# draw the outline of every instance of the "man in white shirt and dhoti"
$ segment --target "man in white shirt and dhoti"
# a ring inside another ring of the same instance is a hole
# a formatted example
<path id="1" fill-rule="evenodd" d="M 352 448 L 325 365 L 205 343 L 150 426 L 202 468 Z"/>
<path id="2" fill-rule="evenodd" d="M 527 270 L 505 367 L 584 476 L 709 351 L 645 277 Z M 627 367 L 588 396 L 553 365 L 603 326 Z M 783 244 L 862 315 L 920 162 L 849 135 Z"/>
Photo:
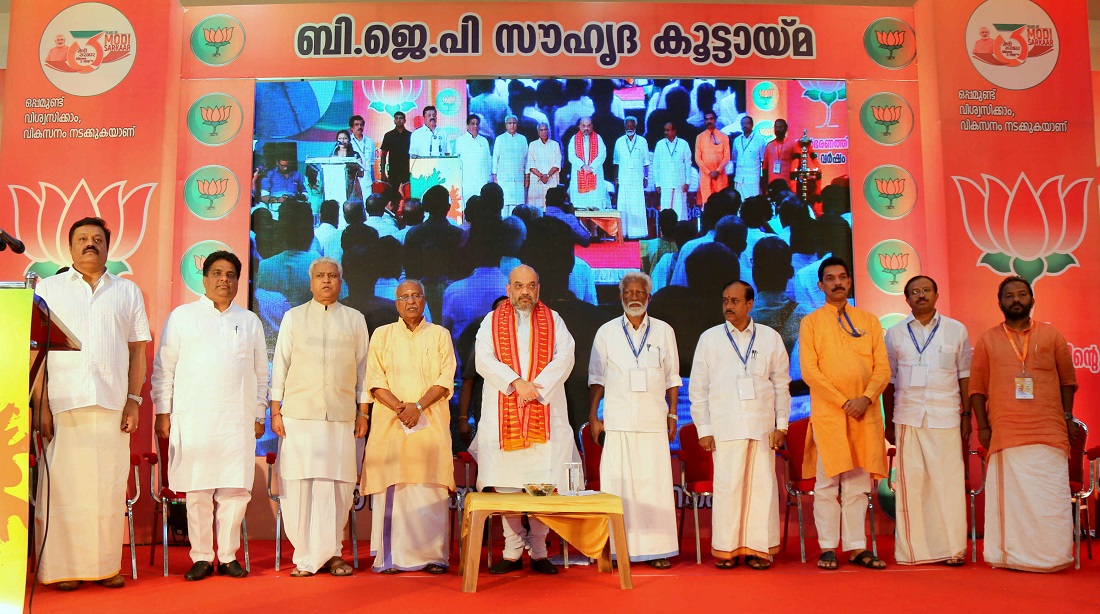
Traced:
<path id="1" fill-rule="evenodd" d="M 35 515 L 37 548 L 40 554 L 37 580 L 63 591 L 75 590 L 84 581 L 97 581 L 108 588 L 120 588 L 126 583 L 120 573 L 124 526 L 122 520 L 129 470 L 129 434 L 138 429 L 141 390 L 146 374 L 146 343 L 151 339 L 142 293 L 134 283 L 107 273 L 106 264 L 112 234 L 101 218 L 82 218 L 69 228 L 69 245 L 73 263 L 69 271 L 42 280 L 34 290 L 83 345 L 79 352 L 49 352 L 47 363 L 49 378 L 38 429 L 47 443 L 45 452 L 49 470 L 40 481 Z M 50 532 L 43 548 L 47 523 Z"/>
<path id="2" fill-rule="evenodd" d="M 645 189 L 648 185 L 647 171 L 649 164 L 649 150 L 647 141 L 636 133 L 636 120 L 629 116 L 625 121 L 625 134 L 617 139 L 613 152 L 613 162 L 618 166 L 617 185 L 617 208 L 619 212 L 623 235 L 627 239 L 647 238 L 648 234 L 648 225 L 645 208 Z"/>
<path id="3" fill-rule="evenodd" d="M 455 140 L 455 153 L 460 159 L 462 171 L 462 207 L 464 211 L 466 202 L 472 196 L 480 194 L 481 189 L 490 180 L 491 163 L 490 147 L 486 138 L 480 135 L 480 117 L 471 113 L 467 118 L 467 130 Z"/>
<path id="4" fill-rule="evenodd" d="M 670 325 L 646 314 L 653 284 L 649 276 L 639 272 L 626 273 L 620 283 L 620 297 L 625 314 L 601 326 L 594 339 L 589 367 L 590 407 L 590 434 L 598 445 L 601 433 L 606 433 L 600 467 L 600 483 L 603 491 L 622 497 L 630 562 L 644 562 L 657 570 L 671 567 L 668 558 L 678 554 L 679 546 L 669 444 L 676 436 L 678 388 L 682 385 L 675 334 Z M 597 418 L 601 399 L 603 403 L 603 420 Z"/>
<path id="5" fill-rule="evenodd" d="M 216 554 L 218 574 L 238 578 L 249 574 L 236 559 L 241 537 L 241 524 L 251 497 L 255 468 L 255 440 L 264 435 L 268 388 L 268 361 L 264 329 L 256 314 L 232 303 L 238 289 L 242 262 L 229 251 L 216 251 L 207 256 L 203 266 L 204 297 L 174 309 L 164 327 L 153 368 L 151 392 L 156 412 L 155 432 L 168 441 L 168 488 L 186 494 L 187 521 L 193 566 L 185 575 L 186 580 L 199 581 L 213 574 Z"/>
<path id="6" fill-rule="evenodd" d="M 496 137 L 493 148 L 492 167 L 493 181 L 502 187 L 504 198 L 504 208 L 501 214 L 505 217 L 510 215 L 513 208 L 525 203 L 526 158 L 529 144 L 524 136 L 517 133 L 518 121 L 516 115 L 508 115 L 505 120 L 506 132 Z"/>
<path id="7" fill-rule="evenodd" d="M 562 153 L 560 143 L 549 138 L 549 126 L 545 121 L 538 125 L 539 138 L 531 142 L 528 147 L 527 159 L 528 173 L 525 183 L 527 187 L 527 204 L 545 211 L 545 197 L 548 190 L 559 185 L 562 162 Z"/>
<path id="8" fill-rule="evenodd" d="M 660 209 L 674 208 L 680 220 L 688 220 L 687 194 L 691 172 L 691 149 L 686 141 L 676 136 L 675 126 L 670 122 L 665 124 L 664 131 L 666 138 L 659 141 L 654 145 L 653 160 L 651 168 L 660 202 Z"/>
<path id="9" fill-rule="evenodd" d="M 539 301 L 538 273 L 524 264 L 512 269 L 506 291 L 509 299 L 485 317 L 476 335 L 475 348 L 476 371 L 484 378 L 482 410 L 476 437 L 470 448 L 478 463 L 477 488 L 493 487 L 499 492 L 517 492 L 529 483 L 555 483 L 562 492 L 569 486 L 565 464 L 580 460 L 568 418 L 564 383 L 573 368 L 575 343 L 560 316 Z M 549 528 L 536 518 L 529 518 L 529 530 L 524 528 L 521 516 L 504 516 L 504 557 L 490 568 L 490 573 L 499 574 L 522 569 L 521 555 L 526 547 L 530 552 L 532 569 L 538 573 L 557 574 L 557 568 L 547 559 L 546 540 Z"/>
<path id="10" fill-rule="evenodd" d="M 425 291 L 420 281 L 408 280 L 397 286 L 396 305 L 400 320 L 377 329 L 372 336 L 368 354 L 367 381 L 374 403 L 374 425 L 366 444 L 362 492 L 373 496 L 371 548 L 375 555 L 373 570 L 385 574 L 422 570 L 434 575 L 445 573 L 448 563 L 449 513 L 450 491 L 455 488 L 451 447 L 449 398 L 453 395 L 456 360 L 450 333 L 442 327 L 428 322 L 424 319 Z"/>
<path id="11" fill-rule="evenodd" d="M 931 277 L 919 275 L 906 282 L 904 296 L 912 311 L 912 315 L 889 329 L 884 339 L 892 376 L 883 396 L 887 440 L 897 445 L 896 507 L 897 529 L 895 556 L 899 564 L 911 565 L 942 562 L 951 567 L 964 564 L 967 538 L 966 495 L 963 444 L 969 441 L 971 430 L 968 389 L 972 352 L 966 327 L 960 322 L 937 312 L 938 286 Z"/>
<path id="12" fill-rule="evenodd" d="M 762 167 L 768 140 L 754 131 L 754 122 L 752 117 L 747 115 L 741 119 L 742 134 L 734 139 L 731 151 L 731 156 L 734 167 L 734 187 L 744 200 L 750 197 L 761 194 L 761 185 Z"/>
<path id="13" fill-rule="evenodd" d="M 336 576 L 349 576 L 353 570 L 341 557 L 344 529 L 351 506 L 356 478 L 355 439 L 366 435 L 369 392 L 364 384 L 369 340 L 364 315 L 337 302 L 341 286 L 342 270 L 338 262 L 324 256 L 313 261 L 309 268 L 312 300 L 287 312 L 282 320 L 274 354 L 271 391 L 272 430 L 281 438 L 278 465 L 287 535 L 294 547 L 292 577 L 306 577 L 325 570 Z"/>
<path id="14" fill-rule="evenodd" d="M 576 209 L 605 209 L 607 202 L 607 192 L 604 185 L 604 172 L 603 165 L 607 156 L 606 147 L 601 137 L 593 131 L 591 117 L 583 117 L 579 123 L 579 130 L 569 141 L 566 147 L 566 153 L 570 162 L 572 175 L 569 187 L 570 200 Z"/>
<path id="15" fill-rule="evenodd" d="M 750 318 L 756 292 L 747 282 L 736 280 L 723 288 L 722 307 L 726 322 L 703 332 L 696 348 L 689 383 L 692 421 L 697 425 L 700 445 L 714 456 L 714 482 L 711 549 L 719 569 L 730 569 L 738 565 L 743 554 L 747 566 L 758 571 L 769 568 L 780 542 L 778 485 L 775 468 L 775 451 L 785 442 L 790 410 L 789 359 L 780 333 Z"/>

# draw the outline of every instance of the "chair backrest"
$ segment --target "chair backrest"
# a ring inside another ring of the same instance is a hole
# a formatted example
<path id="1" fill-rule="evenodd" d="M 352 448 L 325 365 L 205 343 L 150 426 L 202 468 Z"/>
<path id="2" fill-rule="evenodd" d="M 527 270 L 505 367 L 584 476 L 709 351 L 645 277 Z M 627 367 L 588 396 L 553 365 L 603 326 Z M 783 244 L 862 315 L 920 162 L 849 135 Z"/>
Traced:
<path id="1" fill-rule="evenodd" d="M 456 483 L 456 487 L 462 489 L 471 489 L 475 488 L 477 476 L 477 463 L 469 452 L 460 452 L 455 456 L 454 463 L 454 478 Z M 467 464 L 470 468 L 467 474 Z"/>
<path id="2" fill-rule="evenodd" d="M 1085 452 L 1087 448 L 1087 435 L 1088 431 L 1087 426 L 1082 421 L 1075 419 L 1079 432 L 1077 439 L 1071 442 L 1070 448 L 1069 465 L 1069 480 L 1075 492 L 1083 490 L 1088 486 L 1085 482 L 1087 460 Z"/>
<path id="3" fill-rule="evenodd" d="M 803 462 L 806 450 L 806 439 L 809 426 L 809 418 L 789 422 L 785 446 L 787 450 L 789 473 L 789 480 L 798 481 L 814 477 L 814 476 L 803 476 Z"/>
<path id="4" fill-rule="evenodd" d="M 159 457 L 159 463 L 157 467 L 159 482 L 157 485 L 160 488 L 165 488 L 169 486 L 168 481 L 168 464 L 169 440 L 165 438 L 155 437 L 157 448 L 157 453 Z"/>
<path id="5" fill-rule="evenodd" d="M 684 464 L 685 475 L 687 482 L 713 481 L 714 470 L 712 453 L 705 451 L 699 443 L 697 428 L 693 422 L 681 428 L 679 433 L 680 445 L 679 457 Z"/>
<path id="6" fill-rule="evenodd" d="M 580 435 L 582 450 L 582 458 L 584 470 L 585 482 L 594 484 L 600 481 L 600 468 L 602 456 L 602 446 L 592 440 L 590 433 L 590 423 L 586 423 L 581 427 Z"/>

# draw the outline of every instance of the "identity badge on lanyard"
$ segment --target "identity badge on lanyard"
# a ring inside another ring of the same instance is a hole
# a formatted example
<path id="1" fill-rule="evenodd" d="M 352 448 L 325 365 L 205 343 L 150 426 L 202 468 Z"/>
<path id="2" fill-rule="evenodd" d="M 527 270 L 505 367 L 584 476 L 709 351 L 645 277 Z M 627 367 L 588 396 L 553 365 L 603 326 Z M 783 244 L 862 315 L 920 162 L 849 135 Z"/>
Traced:
<path id="1" fill-rule="evenodd" d="M 1026 361 L 1028 350 L 1028 345 L 1032 328 L 1029 328 L 1023 339 L 1023 351 L 1018 347 L 1013 335 L 1009 331 L 1007 327 L 1002 322 L 1002 327 L 1016 354 L 1021 363 L 1022 369 L 1020 373 L 1015 377 L 1014 387 L 1016 400 L 1034 400 L 1034 385 L 1033 378 L 1026 372 Z M 1036 326 L 1033 322 L 1032 327 Z"/>
<path id="2" fill-rule="evenodd" d="M 776 158 L 773 164 L 772 175 L 779 175 L 782 171 L 782 164 L 781 157 L 782 147 L 777 145 L 776 150 Z"/>
<path id="3" fill-rule="evenodd" d="M 912 372 L 910 380 L 910 386 L 915 387 L 924 387 L 927 385 L 928 367 L 923 364 L 923 353 L 928 348 L 939 329 L 942 320 L 939 320 L 926 340 L 923 346 L 918 343 L 915 335 L 912 330 L 911 326 L 907 325 L 908 332 L 914 347 L 918 353 L 918 364 L 912 368 Z"/>
<path id="4" fill-rule="evenodd" d="M 740 400 L 751 400 L 755 399 L 754 381 L 748 374 L 748 361 L 752 356 L 757 330 L 753 322 L 753 329 L 749 344 L 744 355 L 742 354 L 735 340 L 729 330 L 728 326 L 723 327 L 742 365 L 741 373 L 737 380 L 738 395 Z"/>
<path id="5" fill-rule="evenodd" d="M 640 366 L 639 362 L 639 358 L 642 351 L 646 346 L 646 342 L 651 328 L 651 323 L 648 323 L 638 346 L 636 347 L 630 334 L 625 317 L 622 324 L 623 331 L 635 360 L 635 365 L 630 371 L 630 383 L 632 392 L 647 392 L 647 375 L 645 367 Z"/>

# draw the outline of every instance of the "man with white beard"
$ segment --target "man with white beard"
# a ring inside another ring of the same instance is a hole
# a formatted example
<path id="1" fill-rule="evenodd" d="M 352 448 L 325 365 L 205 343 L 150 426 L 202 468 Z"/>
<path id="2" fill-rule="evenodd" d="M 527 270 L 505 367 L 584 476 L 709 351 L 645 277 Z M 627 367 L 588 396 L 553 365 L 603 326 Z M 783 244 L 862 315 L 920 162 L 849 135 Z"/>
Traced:
<path id="1" fill-rule="evenodd" d="M 492 167 L 493 181 L 501 186 L 504 196 L 504 208 L 502 215 L 506 217 L 510 215 L 513 208 L 525 203 L 525 187 L 524 182 L 526 171 L 525 167 L 528 148 L 528 143 L 525 137 L 517 133 L 518 121 L 516 115 L 508 115 L 505 120 L 506 132 L 496 138 L 493 149 Z"/>
<path id="2" fill-rule="evenodd" d="M 632 562 L 642 561 L 656 569 L 666 569 L 671 566 L 668 558 L 679 553 L 669 444 L 677 433 L 677 396 L 681 381 L 675 334 L 670 325 L 646 314 L 653 283 L 647 274 L 630 271 L 620 281 L 620 299 L 626 314 L 601 326 L 594 339 L 589 369 L 590 405 L 590 436 L 599 444 L 601 432 L 606 435 L 600 469 L 601 489 L 622 498 L 629 554 Z M 603 421 L 597 416 L 601 399 L 604 403 Z"/>

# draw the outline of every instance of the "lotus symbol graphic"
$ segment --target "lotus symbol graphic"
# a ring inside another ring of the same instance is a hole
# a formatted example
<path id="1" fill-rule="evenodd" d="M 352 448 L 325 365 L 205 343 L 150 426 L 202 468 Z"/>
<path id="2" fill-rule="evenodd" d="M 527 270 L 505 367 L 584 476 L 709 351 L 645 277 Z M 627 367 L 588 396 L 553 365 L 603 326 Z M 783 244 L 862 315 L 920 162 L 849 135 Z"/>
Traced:
<path id="1" fill-rule="evenodd" d="M 363 93 L 370 101 L 369 108 L 377 112 L 392 115 L 397 112 L 407 112 L 417 107 L 416 101 L 423 91 L 424 85 L 421 80 L 371 80 L 362 82 Z"/>
<path id="2" fill-rule="evenodd" d="M 215 201 L 221 198 L 223 198 L 228 188 L 229 180 L 224 178 L 218 179 L 204 180 L 200 179 L 196 182 L 199 193 L 199 197 L 209 201 L 207 209 L 212 211 L 215 207 Z"/>
<path id="3" fill-rule="evenodd" d="M 206 45 L 214 48 L 214 52 L 211 57 L 219 57 L 221 48 L 229 44 L 232 38 L 234 29 L 233 27 L 223 27 L 219 28 L 204 28 L 203 32 L 206 43 Z"/>
<path id="4" fill-rule="evenodd" d="M 876 177 L 875 182 L 880 197 L 886 199 L 888 203 L 886 209 L 894 209 L 894 200 L 903 196 L 905 188 L 905 178 L 885 179 L 877 179 Z"/>
<path id="5" fill-rule="evenodd" d="M 837 127 L 832 121 L 832 106 L 839 101 L 847 100 L 846 93 L 846 83 L 842 81 L 799 81 L 799 85 L 803 88 L 803 98 L 822 103 L 826 109 L 825 118 L 823 124 L 817 126 L 818 128 Z"/>
<path id="6" fill-rule="evenodd" d="M 216 136 L 218 127 L 227 123 L 231 113 L 231 107 L 227 105 L 226 106 L 206 107 L 200 107 L 202 123 L 211 127 L 212 131 L 210 136 Z"/>
<path id="7" fill-rule="evenodd" d="M 878 43 L 878 47 L 888 51 L 887 60 L 893 60 L 895 51 L 901 48 L 904 44 L 905 31 L 891 31 L 875 30 L 876 39 Z"/>
<path id="8" fill-rule="evenodd" d="M 880 265 L 884 273 L 891 274 L 893 278 L 890 285 L 898 285 L 897 279 L 900 274 L 905 272 L 908 268 L 909 253 L 881 253 L 878 255 Z"/>
<path id="9" fill-rule="evenodd" d="M 979 182 L 966 177 L 952 176 L 959 195 L 965 228 L 974 245 L 983 252 L 977 262 L 1002 275 L 1018 275 L 1033 282 L 1047 275 L 1057 275 L 1080 263 L 1072 253 L 1083 241 L 1087 225 L 1087 209 L 1093 178 L 1080 178 L 1065 186 L 1065 175 L 1051 177 L 1037 186 L 1022 172 L 1011 187 L 996 177 L 982 174 Z"/>
<path id="10" fill-rule="evenodd" d="M 115 274 L 131 272 L 127 259 L 133 255 L 142 241 L 146 230 L 148 211 L 156 183 L 149 183 L 127 190 L 125 181 L 114 182 L 96 194 L 83 179 L 69 193 L 54 184 L 39 183 L 37 192 L 23 185 L 8 185 L 14 204 L 15 235 L 26 245 L 26 255 L 35 263 L 44 265 L 30 267 L 45 276 L 72 262 L 68 241 L 68 230 L 72 223 L 84 217 L 101 217 L 113 232 L 107 256 L 109 270 Z"/>
<path id="11" fill-rule="evenodd" d="M 883 136 L 890 136 L 890 127 L 900 122 L 901 114 L 901 106 L 871 106 L 872 113 L 874 118 L 874 123 L 884 126 L 885 130 Z"/>

